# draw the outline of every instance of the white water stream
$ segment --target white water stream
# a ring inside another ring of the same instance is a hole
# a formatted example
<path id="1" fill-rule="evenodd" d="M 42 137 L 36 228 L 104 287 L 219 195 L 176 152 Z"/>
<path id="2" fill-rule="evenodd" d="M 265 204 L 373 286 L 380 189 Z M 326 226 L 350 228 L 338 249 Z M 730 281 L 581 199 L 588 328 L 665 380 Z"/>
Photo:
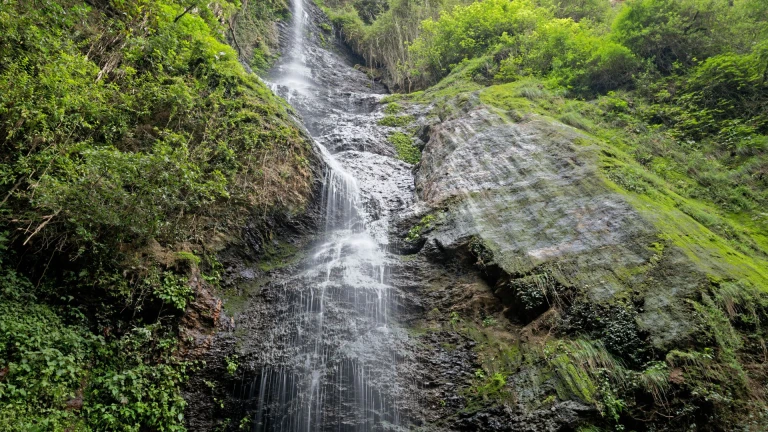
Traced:
<path id="1" fill-rule="evenodd" d="M 333 154 L 323 146 L 317 132 L 310 127 L 326 165 L 323 181 L 322 203 L 325 225 L 322 241 L 312 250 L 302 273 L 282 282 L 282 295 L 279 306 L 284 309 L 267 345 L 275 347 L 264 356 L 260 375 L 251 389 L 259 403 L 252 430 L 262 432 L 366 431 L 400 430 L 402 422 L 397 401 L 397 341 L 405 335 L 396 325 L 394 289 L 387 283 L 389 269 L 386 249 L 387 211 L 393 211 L 382 197 L 387 194 L 387 184 L 395 179 L 404 184 L 413 180 L 391 177 L 380 183 L 369 174 L 383 171 L 381 163 L 402 167 L 388 157 L 356 150 Z M 366 94 L 330 88 L 327 84 L 338 78 L 340 88 L 349 83 L 342 77 L 328 76 L 340 71 L 359 79 L 361 74 L 349 65 L 339 61 L 340 57 L 305 39 L 312 21 L 302 0 L 294 0 L 290 51 L 275 68 L 269 81 L 273 89 L 296 107 L 306 122 L 328 123 L 329 116 L 340 119 L 353 117 L 361 120 L 354 124 L 331 120 L 333 133 L 352 138 L 369 123 L 374 125 L 375 119 L 352 109 L 363 99 L 372 97 L 372 92 Z M 354 162 L 367 178 L 369 192 L 364 194 L 355 176 L 346 170 L 340 159 Z"/>

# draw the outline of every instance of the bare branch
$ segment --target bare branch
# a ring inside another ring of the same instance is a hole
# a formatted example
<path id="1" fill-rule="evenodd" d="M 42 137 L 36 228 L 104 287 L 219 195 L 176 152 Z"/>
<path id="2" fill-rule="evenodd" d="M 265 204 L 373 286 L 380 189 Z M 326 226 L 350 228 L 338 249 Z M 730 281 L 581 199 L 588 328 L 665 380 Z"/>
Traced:
<path id="1" fill-rule="evenodd" d="M 55 216 L 59 214 L 60 210 L 58 210 L 53 214 L 43 217 L 44 221 L 37 227 L 23 243 L 23 245 L 26 245 L 33 236 L 34 236 L 44 228 Z"/>

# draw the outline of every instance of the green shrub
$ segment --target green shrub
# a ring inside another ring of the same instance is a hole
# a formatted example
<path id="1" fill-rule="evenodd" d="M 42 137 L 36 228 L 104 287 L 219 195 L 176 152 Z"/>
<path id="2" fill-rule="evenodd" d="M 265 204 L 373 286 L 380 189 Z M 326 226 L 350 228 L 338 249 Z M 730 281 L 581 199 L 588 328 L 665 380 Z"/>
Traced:
<path id="1" fill-rule="evenodd" d="M 66 0 L 54 2 L 4 2 L 0 8 L 0 228 L 0 430 L 48 430 L 183 431 L 184 400 L 179 392 L 188 366 L 177 359 L 178 316 L 193 294 L 186 268 L 198 266 L 206 283 L 215 284 L 219 278 L 212 259 L 172 253 L 192 245 L 194 250 L 208 251 L 212 237 L 237 226 L 257 208 L 264 212 L 295 210 L 307 202 L 311 173 L 307 166 L 310 148 L 283 105 L 258 78 L 245 72 L 235 51 L 224 43 L 224 23 L 229 23 L 240 2 L 223 1 L 194 7 L 172 0 L 89 2 Z M 267 0 L 249 3 L 276 12 L 283 0 Z"/>
<path id="2" fill-rule="evenodd" d="M 504 37 L 509 45 L 513 41 L 522 40 L 543 21 L 549 17 L 544 9 L 534 7 L 530 0 L 486 0 L 463 6 L 457 6 L 450 11 L 443 13 L 438 20 L 427 20 L 422 23 L 422 32 L 412 45 L 410 49 L 415 58 L 414 67 L 432 81 L 443 77 L 456 65 L 463 60 L 482 55 L 488 49 L 496 45 Z"/>
<path id="3" fill-rule="evenodd" d="M 282 196 L 288 183 L 306 187 L 309 173 L 298 161 L 305 160 L 309 148 L 287 115 L 284 107 L 257 78 L 245 74 L 233 49 L 217 40 L 219 22 L 204 8 L 175 20 L 185 8 L 165 0 L 153 0 L 147 20 L 153 30 L 145 37 L 136 32 L 121 33 L 121 27 L 141 23 L 130 19 L 137 11 L 125 4 L 124 21 L 108 18 L 105 11 L 64 3 L 51 8 L 34 8 L 27 2 L 16 3 L 14 13 L 0 12 L 0 44 L 2 48 L 0 75 L 0 132 L 5 137 L 0 158 L 0 191 L 6 199 L 0 221 L 23 243 L 39 243 L 68 254 L 73 259 L 86 253 L 117 249 L 119 244 L 140 244 L 154 238 L 161 242 L 183 240 L 201 215 L 214 213 L 228 198 L 243 204 L 235 213 L 246 214 L 253 205 L 302 205 L 302 193 Z M 96 38 L 103 31 L 122 41 L 111 55 L 121 60 L 114 68 L 97 66 L 112 57 L 87 56 L 88 45 L 100 43 L 97 39 L 75 42 L 83 37 Z M 267 170 L 255 161 L 267 158 L 277 161 Z M 92 33 L 78 27 L 82 24 L 100 28 Z M 31 229 L 16 230 L 18 223 Z"/>
<path id="4" fill-rule="evenodd" d="M 355 51 L 364 58 L 369 66 L 383 67 L 387 74 L 386 78 L 391 88 L 403 91 L 410 91 L 425 84 L 421 75 L 413 65 L 408 45 L 419 36 L 421 23 L 425 19 L 436 18 L 444 6 L 453 3 L 453 0 L 423 1 L 388 0 L 385 7 L 383 0 L 358 0 L 346 1 L 330 1 L 326 11 L 342 34 Z"/>
<path id="5" fill-rule="evenodd" d="M 746 55 L 724 54 L 709 58 L 691 71 L 678 103 L 683 109 L 678 118 L 680 129 L 697 139 L 705 135 L 716 133 L 721 135 L 724 144 L 733 148 L 738 141 L 759 131 L 764 133 L 768 132 L 768 83 L 765 78 L 765 62 L 762 50 L 768 50 L 768 42 L 756 47 L 752 53 Z"/>
<path id="6" fill-rule="evenodd" d="M 157 298 L 181 311 L 185 309 L 187 302 L 192 299 L 193 293 L 186 278 L 177 276 L 169 272 L 165 272 L 160 280 L 156 282 L 153 293 Z M 144 283 L 153 284 L 152 278 L 147 278 Z"/>
<path id="7" fill-rule="evenodd" d="M 109 430 L 131 432 L 139 432 L 149 426 L 159 430 L 174 431 L 185 431 L 183 412 L 187 405 L 180 392 L 180 387 L 186 379 L 188 364 L 177 360 L 173 356 L 177 342 L 173 336 L 163 334 L 162 329 L 156 325 L 135 328 L 121 338 L 95 349 L 95 358 L 90 380 L 86 389 L 83 407 L 83 414 L 87 423 L 95 430 Z"/>
<path id="8" fill-rule="evenodd" d="M 88 375 L 93 346 L 99 340 L 90 335 L 87 328 L 76 325 L 67 325 L 49 308 L 35 303 L 36 299 L 30 296 L 21 296 L 16 299 L 8 298 L 9 291 L 20 293 L 31 291 L 32 285 L 12 272 L 4 271 L 2 277 L 5 294 L 0 295 L 0 370 L 4 371 L 0 386 L 0 430 L 33 430 L 40 427 L 49 430 L 63 430 L 72 425 L 77 425 L 79 421 L 77 413 L 64 408 L 82 394 L 81 383 Z"/>
<path id="9" fill-rule="evenodd" d="M 539 4 L 553 8 L 556 18 L 570 18 L 577 22 L 586 19 L 594 21 L 602 21 L 608 18 L 611 7 L 611 2 L 604 0 L 542 0 Z"/>
<path id="10" fill-rule="evenodd" d="M 412 227 L 408 232 L 406 237 L 406 241 L 413 242 L 419 239 L 424 232 L 432 228 L 433 228 L 436 218 L 433 214 L 429 214 L 421 218 L 419 223 Z"/>
<path id="11" fill-rule="evenodd" d="M 94 430 L 139 431 L 151 426 L 154 430 L 182 431 L 185 402 L 179 389 L 185 378 L 187 365 L 174 358 L 177 341 L 160 326 L 137 327 L 118 337 L 97 336 L 91 332 L 78 309 L 70 305 L 60 310 L 43 304 L 29 293 L 35 290 L 26 278 L 0 266 L 0 370 L 4 372 L 0 384 L 0 430 Z"/>
<path id="12" fill-rule="evenodd" d="M 420 35 L 411 46 L 415 68 L 432 80 L 443 77 L 462 61 L 492 51 L 494 64 L 485 64 L 486 75 L 502 81 L 513 81 L 526 76 L 551 77 L 560 85 L 586 95 L 605 92 L 629 85 L 641 65 L 629 49 L 598 34 L 586 24 L 576 23 L 570 19 L 553 18 L 550 12 L 527 1 L 494 0 L 474 3 L 465 7 L 458 6 L 435 21 L 424 21 Z"/>
<path id="13" fill-rule="evenodd" d="M 597 93 L 602 93 L 629 85 L 634 75 L 639 69 L 639 63 L 628 49 L 594 33 L 591 29 L 569 20 L 553 19 L 538 26 L 530 36 L 518 42 L 516 38 L 505 36 L 500 39 L 501 46 L 507 47 L 518 46 L 510 49 L 515 52 L 502 60 L 496 78 L 505 81 L 515 80 L 520 77 L 530 75 L 553 78 L 559 85 L 566 87 L 578 94 L 591 95 Z"/>
<path id="14" fill-rule="evenodd" d="M 721 31 L 718 21 L 719 17 L 727 15 L 727 5 L 725 1 L 667 0 L 629 0 L 614 21 L 612 32 L 614 38 L 642 58 L 651 60 L 660 72 L 671 73 L 676 62 L 689 66 L 694 64 L 697 59 L 702 59 L 714 53 L 718 44 L 717 33 Z"/>

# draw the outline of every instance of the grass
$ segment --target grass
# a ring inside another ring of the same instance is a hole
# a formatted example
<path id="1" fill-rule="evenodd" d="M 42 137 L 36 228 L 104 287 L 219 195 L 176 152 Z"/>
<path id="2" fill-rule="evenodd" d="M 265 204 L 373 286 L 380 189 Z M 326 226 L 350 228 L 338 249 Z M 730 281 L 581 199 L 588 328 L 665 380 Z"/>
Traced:
<path id="1" fill-rule="evenodd" d="M 610 354 L 601 342 L 584 339 L 573 339 L 559 338 L 548 340 L 512 341 L 500 339 L 498 330 L 484 327 L 481 322 L 465 319 L 453 327 L 457 331 L 476 342 L 475 351 L 482 368 L 475 372 L 475 381 L 464 393 L 470 400 L 466 411 L 472 411 L 489 402 L 504 403 L 518 399 L 519 395 L 530 391 L 525 386 L 539 387 L 546 383 L 554 384 L 555 393 L 544 397 L 550 400 L 554 399 L 565 400 L 576 398 L 586 403 L 601 407 L 608 391 L 600 385 L 606 379 L 610 380 L 614 389 L 622 388 L 626 385 L 628 372 L 620 361 Z M 515 381 L 517 387 L 510 388 L 506 384 L 512 377 L 522 373 L 531 381 Z"/>
<path id="2" fill-rule="evenodd" d="M 608 353 L 602 343 L 583 339 L 561 340 L 550 342 L 542 347 L 542 356 L 548 361 L 557 377 L 560 385 L 556 387 L 560 398 L 565 400 L 574 395 L 586 403 L 595 403 L 599 394 L 598 382 L 603 378 L 603 372 L 617 385 L 623 384 L 624 376 L 624 367 L 615 358 Z"/>
<path id="3" fill-rule="evenodd" d="M 582 130 L 588 132 L 595 126 L 591 122 L 579 113 L 575 111 L 567 111 L 556 118 L 561 122 L 568 125 Z"/>

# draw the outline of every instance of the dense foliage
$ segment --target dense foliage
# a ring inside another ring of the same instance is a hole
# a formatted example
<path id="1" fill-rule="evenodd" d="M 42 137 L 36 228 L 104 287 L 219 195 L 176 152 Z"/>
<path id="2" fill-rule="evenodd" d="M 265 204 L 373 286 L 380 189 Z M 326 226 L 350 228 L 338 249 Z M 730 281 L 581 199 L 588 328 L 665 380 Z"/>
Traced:
<path id="1" fill-rule="evenodd" d="M 253 8 L 238 12 L 240 3 L 161 0 L 24 1 L 1 0 L 0 9 L 0 325 L 0 430 L 182 430 L 184 403 L 179 392 L 188 365 L 178 357 L 178 322 L 200 285 L 217 283 L 215 252 L 225 238 L 236 238 L 245 218 L 272 212 L 301 210 L 308 193 L 310 147 L 290 118 L 286 108 L 256 76 L 245 73 L 235 50 L 224 42 L 245 19 L 267 21 L 273 16 L 255 16 Z M 257 39 L 270 37 L 259 29 L 239 33 L 251 56 L 267 57 Z M 286 9 L 282 2 L 272 2 L 268 13 Z"/>

